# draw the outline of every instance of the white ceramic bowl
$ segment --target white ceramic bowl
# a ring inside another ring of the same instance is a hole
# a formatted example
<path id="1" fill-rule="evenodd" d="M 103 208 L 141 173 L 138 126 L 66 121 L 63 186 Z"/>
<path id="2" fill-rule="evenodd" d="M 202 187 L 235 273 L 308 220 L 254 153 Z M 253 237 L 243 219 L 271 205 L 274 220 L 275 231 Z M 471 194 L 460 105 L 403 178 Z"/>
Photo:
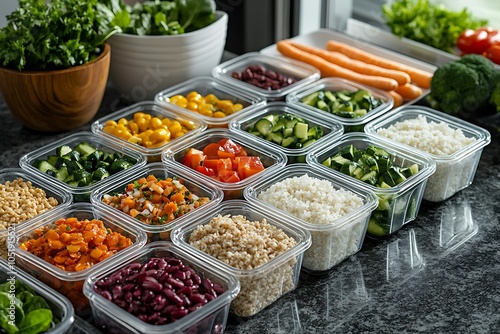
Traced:
<path id="1" fill-rule="evenodd" d="M 180 35 L 166 36 L 141 36 L 129 34 L 118 34 L 113 36 L 108 40 L 112 50 L 109 77 L 111 83 L 124 99 L 131 101 L 153 100 L 157 93 L 174 85 L 195 77 L 205 75 L 210 75 L 212 69 L 220 63 L 226 42 L 228 14 L 217 10 L 214 23 L 202 29 Z"/>

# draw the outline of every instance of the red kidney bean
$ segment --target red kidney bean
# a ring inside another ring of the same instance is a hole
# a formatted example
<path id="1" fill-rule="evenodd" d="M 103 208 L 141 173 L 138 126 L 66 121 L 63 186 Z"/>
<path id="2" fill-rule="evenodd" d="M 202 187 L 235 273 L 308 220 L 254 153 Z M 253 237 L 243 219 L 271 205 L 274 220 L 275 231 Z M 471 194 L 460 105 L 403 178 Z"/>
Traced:
<path id="1" fill-rule="evenodd" d="M 166 283 L 170 284 L 172 288 L 181 289 L 185 286 L 184 282 L 176 278 L 169 277 L 166 279 Z"/>
<path id="2" fill-rule="evenodd" d="M 190 295 L 190 299 L 195 303 L 203 303 L 203 304 L 207 303 L 207 300 L 204 295 L 203 295 L 199 293 L 194 293 Z"/>
<path id="3" fill-rule="evenodd" d="M 148 303 L 152 301 L 155 297 L 156 296 L 154 292 L 150 290 L 143 290 L 141 296 L 142 301 L 145 301 L 143 302 Z"/>
<path id="4" fill-rule="evenodd" d="M 163 287 L 155 278 L 150 276 L 146 276 L 142 281 L 141 286 L 142 288 L 154 291 L 154 292 L 158 292 L 162 290 L 164 288 Z"/>
<path id="5" fill-rule="evenodd" d="M 188 314 L 188 310 L 182 306 L 175 309 L 171 312 L 171 316 L 176 319 L 179 319 L 183 317 Z"/>
<path id="6" fill-rule="evenodd" d="M 298 80 L 292 77 L 289 77 L 283 74 L 272 70 L 268 70 L 261 65 L 257 64 L 253 64 L 248 66 L 241 72 L 234 72 L 230 75 L 236 79 L 241 80 L 247 83 L 258 87 L 263 89 L 270 90 L 277 90 L 285 87 L 296 82 Z"/>
<path id="7" fill-rule="evenodd" d="M 173 302 L 179 305 L 183 305 L 183 301 L 173 290 L 169 289 L 164 289 L 163 291 L 166 297 Z"/>

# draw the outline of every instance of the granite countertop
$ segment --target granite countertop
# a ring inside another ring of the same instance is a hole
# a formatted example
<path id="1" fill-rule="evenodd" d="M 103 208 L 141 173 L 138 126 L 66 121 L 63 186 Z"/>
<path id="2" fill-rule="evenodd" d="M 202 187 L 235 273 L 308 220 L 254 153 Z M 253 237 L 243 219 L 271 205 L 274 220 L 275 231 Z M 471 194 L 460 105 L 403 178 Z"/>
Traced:
<path id="1" fill-rule="evenodd" d="M 418 217 L 395 234 L 383 240 L 365 240 L 361 251 L 322 276 L 311 276 L 302 272 L 298 287 L 252 318 L 240 319 L 229 316 L 226 333 L 469 333 L 500 333 L 500 204 L 500 134 L 495 126 L 490 126 L 491 122 L 483 122 L 492 135 L 492 142 L 484 149 L 473 184 L 446 201 L 436 204 L 422 203 Z M 0 96 L 0 125 L 2 136 L 0 147 L 0 168 L 17 167 L 21 156 L 35 149 L 68 135 L 69 132 L 50 134 L 38 133 L 22 127 L 14 118 Z M 107 91 L 96 119 L 124 106 L 117 93 L 110 87 Z M 84 130 L 90 131 L 90 123 L 72 132 Z"/>

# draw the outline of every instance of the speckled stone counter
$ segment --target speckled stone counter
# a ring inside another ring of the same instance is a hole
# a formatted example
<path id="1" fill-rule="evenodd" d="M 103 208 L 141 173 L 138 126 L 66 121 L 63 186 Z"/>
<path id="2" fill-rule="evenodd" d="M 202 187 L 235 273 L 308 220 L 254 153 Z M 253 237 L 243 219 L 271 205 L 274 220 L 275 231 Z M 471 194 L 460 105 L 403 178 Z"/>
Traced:
<path id="1" fill-rule="evenodd" d="M 298 288 L 248 320 L 229 317 L 226 333 L 428 333 L 500 333 L 500 156 L 500 136 L 497 118 L 493 121 L 486 120 L 480 124 L 488 129 L 492 135 L 492 143 L 485 148 L 473 184 L 445 202 L 437 204 L 422 203 L 418 218 L 390 237 L 383 240 L 366 240 L 361 251 L 322 276 L 312 276 L 302 273 Z M 22 127 L 12 116 L 0 97 L 0 168 L 17 167 L 19 158 L 30 151 L 69 134 L 69 132 L 54 134 L 37 133 Z M 97 117 L 102 116 L 123 106 L 118 94 L 110 88 L 106 94 Z M 90 123 L 75 131 L 90 130 Z"/>

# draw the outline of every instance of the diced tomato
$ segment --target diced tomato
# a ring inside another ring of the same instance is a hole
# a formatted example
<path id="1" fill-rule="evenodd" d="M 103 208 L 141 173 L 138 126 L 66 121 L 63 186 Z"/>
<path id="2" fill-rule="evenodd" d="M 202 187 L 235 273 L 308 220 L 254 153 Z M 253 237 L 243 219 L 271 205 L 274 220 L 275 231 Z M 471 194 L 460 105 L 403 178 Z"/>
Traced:
<path id="1" fill-rule="evenodd" d="M 194 148 L 190 148 L 184 157 L 183 156 L 182 163 L 185 165 L 194 169 L 201 165 L 206 156 L 204 155 L 203 151 L 198 150 Z"/>
<path id="2" fill-rule="evenodd" d="M 238 173 L 241 179 L 244 179 L 261 171 L 265 169 L 259 157 L 255 156 L 244 156 L 242 157 L 238 157 L 235 159 L 238 165 Z"/>
<path id="3" fill-rule="evenodd" d="M 223 159 L 218 159 L 217 168 L 218 173 L 219 175 L 221 171 L 226 170 L 231 171 L 233 170 L 232 165 L 232 161 L 230 158 L 227 158 Z"/>
<path id="4" fill-rule="evenodd" d="M 218 157 L 218 153 L 220 146 L 218 143 L 210 143 L 203 149 L 203 153 L 207 156 L 207 159 L 217 159 Z"/>
<path id="5" fill-rule="evenodd" d="M 225 158 L 229 157 L 230 158 L 243 155 L 246 155 L 246 153 L 242 146 L 230 139 L 223 139 L 218 142 L 218 143 L 220 147 L 219 148 L 218 156 L 221 158 Z"/>
<path id="6" fill-rule="evenodd" d="M 233 183 L 241 181 L 237 171 L 227 170 L 221 170 L 223 171 L 219 171 L 218 178 L 219 176 L 220 181 L 228 183 Z"/>
<path id="7" fill-rule="evenodd" d="M 209 158 L 207 157 L 203 162 L 203 164 L 205 167 L 213 169 L 216 172 L 218 167 L 217 167 L 219 159 L 217 158 Z"/>
<path id="8" fill-rule="evenodd" d="M 206 166 L 197 166 L 196 169 L 199 172 L 207 176 L 209 176 L 211 177 L 216 175 L 215 170 L 211 168 L 207 168 Z"/>

